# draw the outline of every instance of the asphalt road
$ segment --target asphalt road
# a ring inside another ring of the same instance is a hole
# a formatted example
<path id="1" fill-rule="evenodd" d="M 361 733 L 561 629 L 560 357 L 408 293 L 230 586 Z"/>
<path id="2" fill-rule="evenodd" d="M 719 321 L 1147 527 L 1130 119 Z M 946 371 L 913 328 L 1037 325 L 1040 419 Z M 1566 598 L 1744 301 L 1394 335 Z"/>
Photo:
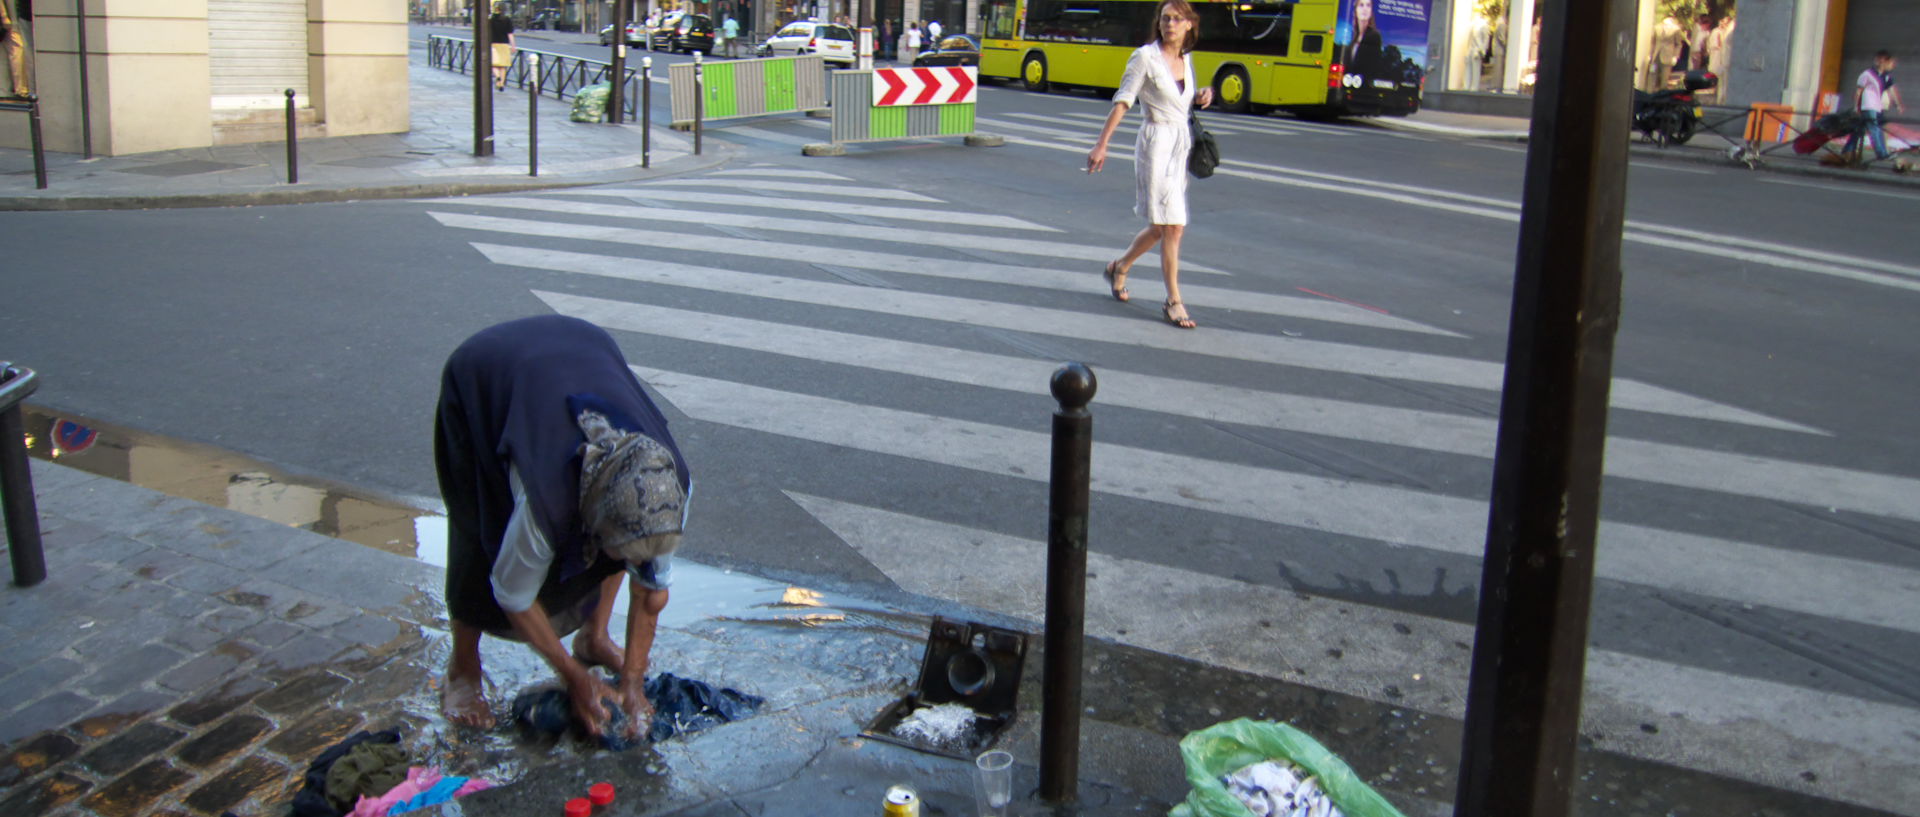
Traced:
<path id="1" fill-rule="evenodd" d="M 701 483 L 686 557 L 803 581 L 925 596 L 1031 616 L 1046 515 L 1048 374 L 1060 360 L 1085 360 L 1097 371 L 1092 633 L 1123 642 L 1457 717 L 1478 577 L 1525 156 L 1522 148 L 1272 117 L 1209 116 L 1228 162 L 1218 177 L 1194 183 L 1182 281 L 1198 332 L 1161 324 L 1151 257 L 1133 270 L 1131 305 L 1109 299 L 1097 271 L 1133 234 L 1131 162 L 1121 155 L 1091 178 L 1081 168 L 1107 103 L 1091 95 L 984 88 L 979 128 L 1010 137 L 1004 148 L 966 148 L 952 140 L 856 145 L 844 159 L 802 158 L 797 146 L 826 138 L 820 121 L 790 117 L 723 123 L 707 134 L 741 151 L 725 169 L 697 176 L 546 195 L 268 208 L 0 215 L 9 305 L 0 318 L 4 352 L 45 372 L 41 405 L 241 451 L 300 471 L 433 502 L 430 429 L 439 365 L 462 337 L 499 320 L 556 310 L 607 325 L 665 402 Z M 1588 696 L 1589 737 L 1634 756 L 1911 814 L 1920 719 L 1920 437 L 1910 430 L 1920 395 L 1920 277 L 1910 235 L 1920 195 L 1636 157 L 1628 171 L 1629 222 Z"/>

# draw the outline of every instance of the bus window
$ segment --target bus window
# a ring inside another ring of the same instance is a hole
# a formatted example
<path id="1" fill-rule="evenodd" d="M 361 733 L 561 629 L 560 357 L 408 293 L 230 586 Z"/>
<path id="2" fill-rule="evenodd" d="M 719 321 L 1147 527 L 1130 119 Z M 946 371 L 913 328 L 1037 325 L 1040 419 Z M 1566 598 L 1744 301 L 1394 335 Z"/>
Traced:
<path id="1" fill-rule="evenodd" d="M 1325 37 L 1321 34 L 1309 34 L 1302 37 L 1302 52 L 1309 54 L 1317 54 L 1322 52 L 1325 46 Z"/>
<path id="2" fill-rule="evenodd" d="M 986 14 L 985 38 L 1010 39 L 1016 37 L 1016 18 L 1017 0 L 988 0 Z"/>
<path id="3" fill-rule="evenodd" d="M 1198 50 L 1287 57 L 1292 29 L 1292 6 L 1288 4 L 1212 2 L 1194 4 L 1201 18 Z"/>

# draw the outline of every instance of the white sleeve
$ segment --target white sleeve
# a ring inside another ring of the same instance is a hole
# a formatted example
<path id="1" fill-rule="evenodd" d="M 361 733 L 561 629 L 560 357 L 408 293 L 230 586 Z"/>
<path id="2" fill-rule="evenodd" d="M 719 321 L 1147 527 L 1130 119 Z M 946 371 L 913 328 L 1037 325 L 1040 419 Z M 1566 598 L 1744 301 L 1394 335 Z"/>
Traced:
<path id="1" fill-rule="evenodd" d="M 1118 89 L 1112 100 L 1117 103 L 1123 103 L 1131 107 L 1135 106 L 1139 94 L 1146 79 L 1148 55 L 1136 49 L 1129 58 Z"/>
<path id="2" fill-rule="evenodd" d="M 528 505 L 524 488 L 515 469 L 509 466 L 509 483 L 514 502 L 514 508 L 504 534 L 500 552 L 491 572 L 491 582 L 495 601 L 505 611 L 511 613 L 524 612 L 532 607 L 544 582 L 553 559 L 553 551 Z"/>

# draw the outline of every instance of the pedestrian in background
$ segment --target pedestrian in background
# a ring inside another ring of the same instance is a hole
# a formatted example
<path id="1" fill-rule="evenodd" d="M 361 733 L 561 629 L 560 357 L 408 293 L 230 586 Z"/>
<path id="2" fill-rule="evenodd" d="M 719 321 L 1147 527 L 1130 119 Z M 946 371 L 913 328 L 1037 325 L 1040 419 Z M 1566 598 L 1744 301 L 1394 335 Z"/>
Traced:
<path id="1" fill-rule="evenodd" d="M 1875 54 L 1872 67 L 1862 72 L 1857 79 L 1854 106 L 1863 118 L 1863 129 L 1867 134 L 1878 158 L 1882 160 L 1889 158 L 1884 132 L 1885 107 L 1891 102 L 1897 112 L 1905 112 L 1891 72 L 1897 62 L 1890 52 L 1882 50 Z M 1852 156 L 1861 133 L 1856 130 L 1849 138 L 1842 152 Z"/>
<path id="2" fill-rule="evenodd" d="M 545 315 L 498 324 L 468 338 L 451 354 L 444 368 L 435 425 L 435 466 L 447 511 L 448 543 L 445 595 L 454 638 L 441 694 L 441 711 L 453 723 L 485 729 L 493 723 L 479 648 L 482 633 L 528 643 L 566 684 L 575 717 L 598 737 L 615 703 L 629 716 L 630 733 L 651 723 L 652 707 L 643 690 L 659 616 L 668 602 L 672 555 L 679 544 L 692 482 L 663 416 L 631 370 L 612 337 L 589 322 L 565 316 Z M 613 641 L 608 626 L 623 572 L 631 584 L 624 649 Z M 598 665 L 620 675 L 617 691 L 591 673 Z M 578 630 L 569 653 L 560 640 Z"/>
<path id="3" fill-rule="evenodd" d="M 1178 328 L 1193 329 L 1197 326 L 1184 307 L 1178 287 L 1179 252 L 1188 215 L 1186 199 L 1188 153 L 1193 145 L 1187 119 L 1197 96 L 1190 55 L 1198 40 L 1198 15 L 1187 0 L 1161 0 L 1155 15 L 1155 28 L 1151 41 L 1132 52 L 1113 100 L 1112 109 L 1086 163 L 1089 174 L 1103 170 L 1110 139 L 1128 110 L 1137 102 L 1144 108 L 1146 122 L 1139 130 L 1135 146 L 1135 214 L 1146 218 L 1149 224 L 1136 235 L 1122 257 L 1108 263 L 1103 272 L 1114 298 L 1124 302 L 1130 300 L 1125 278 L 1133 263 L 1158 243 L 1167 297 L 1162 309 L 1165 320 Z M 1206 87 L 1197 89 L 1198 106 L 1206 107 L 1212 103 L 1212 88 Z"/>
<path id="4" fill-rule="evenodd" d="M 27 16 L 15 7 L 16 0 L 0 0 L 0 50 L 5 50 L 5 60 L 9 71 L 10 87 L 14 96 L 23 98 L 33 95 L 32 68 L 33 55 L 27 39 Z"/>
<path id="5" fill-rule="evenodd" d="M 738 58 L 739 23 L 730 13 L 725 19 L 721 28 L 722 44 L 722 51 L 728 58 Z"/>
<path id="6" fill-rule="evenodd" d="M 491 64 L 496 90 L 504 91 L 508 68 L 512 61 L 515 44 L 514 25 L 506 13 L 507 6 L 506 2 L 496 2 L 493 6 L 493 12 L 488 21 L 491 47 Z"/>
<path id="7" fill-rule="evenodd" d="M 937 47 L 942 31 L 942 26 L 938 20 L 933 20 L 928 22 L 926 28 L 927 40 L 928 46 Z"/>
<path id="8" fill-rule="evenodd" d="M 910 66 L 914 63 L 922 44 L 922 33 L 917 21 L 909 22 L 904 33 L 904 43 L 900 59 L 898 61 Z"/>

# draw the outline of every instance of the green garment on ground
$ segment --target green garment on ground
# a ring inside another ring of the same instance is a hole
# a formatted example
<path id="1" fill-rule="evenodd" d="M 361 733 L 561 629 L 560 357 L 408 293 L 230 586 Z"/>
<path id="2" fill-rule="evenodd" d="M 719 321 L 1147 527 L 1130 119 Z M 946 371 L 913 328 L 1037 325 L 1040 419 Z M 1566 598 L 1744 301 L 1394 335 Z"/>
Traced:
<path id="1" fill-rule="evenodd" d="M 410 760 L 405 749 L 396 744 L 364 742 L 355 746 L 331 766 L 327 774 L 326 795 L 328 801 L 342 812 L 350 812 L 362 796 L 378 798 L 406 779 Z"/>

